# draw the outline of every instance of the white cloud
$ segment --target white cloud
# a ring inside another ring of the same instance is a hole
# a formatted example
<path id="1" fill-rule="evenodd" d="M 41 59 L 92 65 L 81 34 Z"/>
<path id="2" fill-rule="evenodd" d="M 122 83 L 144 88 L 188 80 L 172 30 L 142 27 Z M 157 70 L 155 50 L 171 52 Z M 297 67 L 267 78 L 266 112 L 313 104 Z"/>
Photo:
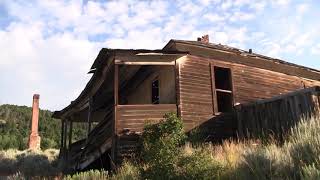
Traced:
<path id="1" fill-rule="evenodd" d="M 309 8 L 309 4 L 300 4 L 296 6 L 296 10 L 298 15 L 302 15 L 306 12 L 307 12 Z"/>
<path id="2" fill-rule="evenodd" d="M 320 43 L 311 48 L 311 53 L 316 55 L 320 55 Z"/>
<path id="3" fill-rule="evenodd" d="M 277 5 L 284 6 L 288 5 L 291 1 L 292 0 L 271 0 L 273 4 Z"/>
<path id="4" fill-rule="evenodd" d="M 210 20 L 208 21 L 215 22 L 224 21 L 225 19 L 225 17 L 223 16 L 217 15 L 219 14 L 215 14 L 211 13 L 213 14 L 206 14 L 203 16 L 204 18 Z"/>
<path id="5" fill-rule="evenodd" d="M 238 12 L 234 12 L 234 14 L 230 17 L 230 21 L 244 21 L 251 20 L 255 18 L 255 15 L 252 13 L 248 13 L 237 11 Z"/>

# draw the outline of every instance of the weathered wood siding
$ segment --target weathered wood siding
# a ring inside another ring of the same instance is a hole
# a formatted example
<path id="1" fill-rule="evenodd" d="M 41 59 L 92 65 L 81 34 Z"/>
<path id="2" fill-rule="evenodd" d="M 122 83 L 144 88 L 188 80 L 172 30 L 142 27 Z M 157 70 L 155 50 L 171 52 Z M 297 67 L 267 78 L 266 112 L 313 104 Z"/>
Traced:
<path id="1" fill-rule="evenodd" d="M 243 105 L 236 106 L 237 122 L 238 126 L 237 130 L 239 137 L 243 138 L 244 137 L 248 138 L 264 136 L 273 135 L 277 138 L 282 139 L 283 135 L 291 128 L 295 126 L 303 117 L 309 117 L 312 115 L 319 115 L 320 88 L 318 87 L 300 90 L 295 92 L 272 98 L 272 99 L 258 101 L 254 103 Z"/>
<path id="2" fill-rule="evenodd" d="M 318 85 L 320 85 L 320 82 L 306 79 L 298 77 L 272 71 L 244 65 L 234 63 L 230 63 L 216 60 L 213 60 L 215 65 L 223 67 L 231 68 L 232 73 L 234 96 L 234 104 L 238 103 L 243 104 L 247 103 L 252 102 L 259 99 L 265 99 L 297 90 Z"/>
<path id="3" fill-rule="evenodd" d="M 179 109 L 187 131 L 192 129 L 210 120 L 210 123 L 215 123 L 220 124 L 212 126 L 218 128 L 227 128 L 230 126 L 223 123 L 220 116 L 218 121 L 214 120 L 216 116 L 213 110 L 214 95 L 212 89 L 212 73 L 210 69 L 211 65 L 228 68 L 230 68 L 232 73 L 233 91 L 233 104 L 246 104 L 261 99 L 267 99 L 276 96 L 316 85 L 320 85 L 320 82 L 272 71 L 241 64 L 228 62 L 196 56 L 188 55 L 178 60 L 179 66 L 179 82 L 178 99 Z M 227 123 L 232 124 L 231 121 Z M 236 125 L 236 122 L 232 123 Z"/>
<path id="4" fill-rule="evenodd" d="M 172 112 L 177 112 L 177 109 L 175 104 L 159 104 L 155 105 L 150 104 L 146 105 L 118 105 L 117 108 L 117 120 L 116 124 L 117 134 L 120 134 L 125 130 L 132 132 L 142 132 L 144 125 L 147 121 L 157 122 L 162 119 L 165 114 L 165 113 Z"/>
<path id="5" fill-rule="evenodd" d="M 141 133 L 146 122 L 150 121 L 153 123 L 159 122 L 163 118 L 166 113 L 177 112 L 177 108 L 176 104 L 159 104 L 155 105 L 150 104 L 146 105 L 117 105 L 117 114 L 116 131 L 117 135 L 116 144 L 116 157 L 115 162 L 120 163 L 125 158 L 129 158 L 137 149 L 139 144 L 138 143 L 139 137 Z"/>
<path id="6" fill-rule="evenodd" d="M 179 66 L 179 104 L 180 114 L 184 122 L 185 128 L 187 131 L 192 129 L 198 126 L 213 116 L 212 97 L 212 90 L 211 85 L 210 72 L 209 61 L 205 59 L 192 56 L 186 56 L 178 60 Z"/>

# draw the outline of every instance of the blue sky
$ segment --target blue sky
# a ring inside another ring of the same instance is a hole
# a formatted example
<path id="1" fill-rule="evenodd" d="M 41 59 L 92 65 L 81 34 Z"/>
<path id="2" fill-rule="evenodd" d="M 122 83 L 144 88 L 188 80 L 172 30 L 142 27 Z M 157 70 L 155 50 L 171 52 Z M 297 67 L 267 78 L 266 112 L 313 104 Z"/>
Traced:
<path id="1" fill-rule="evenodd" d="M 140 48 L 157 49 L 161 48 L 171 39 L 177 39 L 194 40 L 201 35 L 209 34 L 211 42 L 224 44 L 244 49 L 252 48 L 254 52 L 282 59 L 298 64 L 320 69 L 320 1 L 315 0 L 198 0 L 156 1 L 88 1 L 74 0 L 70 1 L 42 0 L 29 1 L 21 0 L 0 0 L 0 104 L 6 104 L 31 105 L 33 93 L 39 93 L 41 107 L 45 109 L 58 110 L 64 107 L 77 97 L 91 76 L 86 74 L 98 53 L 102 47 L 115 48 Z"/>

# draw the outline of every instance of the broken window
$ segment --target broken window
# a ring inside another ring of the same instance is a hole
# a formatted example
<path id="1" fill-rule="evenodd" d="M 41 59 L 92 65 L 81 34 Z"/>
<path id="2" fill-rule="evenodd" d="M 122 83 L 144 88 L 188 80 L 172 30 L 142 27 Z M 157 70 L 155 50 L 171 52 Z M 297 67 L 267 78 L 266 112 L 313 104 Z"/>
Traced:
<path id="1" fill-rule="evenodd" d="M 214 85 L 215 89 L 214 89 L 216 97 L 215 99 L 216 103 L 215 112 L 231 112 L 233 107 L 233 102 L 232 85 L 231 70 L 228 68 L 219 67 L 215 67 L 213 68 L 214 72 Z"/>
<path id="2" fill-rule="evenodd" d="M 152 82 L 152 104 L 159 104 L 159 80 L 157 79 L 153 81 Z"/>

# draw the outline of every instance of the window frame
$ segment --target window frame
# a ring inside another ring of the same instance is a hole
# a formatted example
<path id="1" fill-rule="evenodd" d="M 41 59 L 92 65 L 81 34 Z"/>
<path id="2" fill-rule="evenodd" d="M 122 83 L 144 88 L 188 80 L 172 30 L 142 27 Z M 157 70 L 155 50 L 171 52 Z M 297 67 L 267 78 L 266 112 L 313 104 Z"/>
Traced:
<path id="1" fill-rule="evenodd" d="M 227 93 L 231 94 L 231 100 L 232 106 L 233 108 L 235 103 L 234 100 L 234 92 L 233 73 L 233 69 L 231 66 L 218 64 L 216 63 L 210 63 L 211 84 L 212 88 L 212 95 L 213 113 L 214 115 L 218 115 L 224 113 L 231 113 L 229 112 L 223 112 L 219 111 L 218 104 L 217 92 Z M 215 67 L 218 68 L 229 69 L 230 85 L 231 90 L 217 89 L 216 86 Z"/>

